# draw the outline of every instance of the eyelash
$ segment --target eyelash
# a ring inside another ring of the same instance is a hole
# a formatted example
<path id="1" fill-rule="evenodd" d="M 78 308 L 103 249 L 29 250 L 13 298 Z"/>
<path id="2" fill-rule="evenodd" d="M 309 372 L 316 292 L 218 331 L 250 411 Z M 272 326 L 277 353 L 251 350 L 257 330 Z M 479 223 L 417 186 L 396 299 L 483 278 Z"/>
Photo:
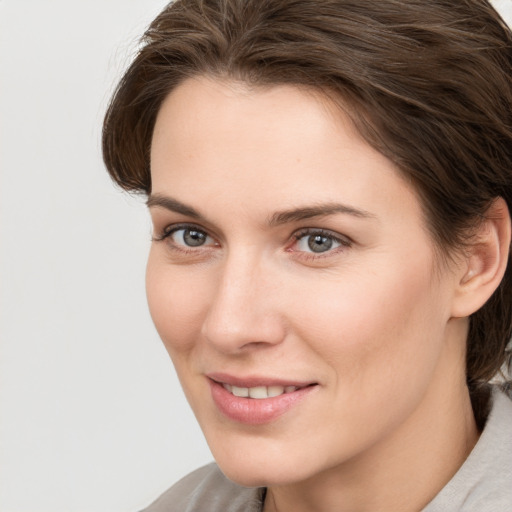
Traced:
<path id="1" fill-rule="evenodd" d="M 353 242 L 347 237 L 328 230 L 316 228 L 304 228 L 293 234 L 291 238 L 294 245 L 299 242 L 304 238 L 314 236 L 319 236 L 327 238 L 338 244 L 338 247 L 321 252 L 316 253 L 312 252 L 294 250 L 289 244 L 286 251 L 300 254 L 302 258 L 309 259 L 314 259 L 325 258 L 351 247 Z M 151 239 L 155 242 L 160 242 L 164 241 L 180 230 L 186 230 L 197 231 L 204 234 L 208 237 L 213 238 L 208 232 L 199 226 L 192 224 L 177 224 L 168 226 L 157 236 Z M 170 242 L 169 243 L 172 250 L 188 253 L 196 253 L 201 250 L 212 246 L 198 246 L 195 248 L 191 246 L 180 245 Z"/>
<path id="2" fill-rule="evenodd" d="M 173 234 L 181 230 L 185 230 L 196 231 L 204 234 L 208 237 L 212 238 L 207 232 L 207 231 L 200 227 L 192 224 L 175 224 L 177 225 L 166 226 L 158 236 L 153 236 L 152 241 L 155 242 L 161 242 L 171 238 Z M 195 252 L 204 247 L 199 245 L 197 248 L 177 245 L 170 242 L 171 247 L 176 250 L 188 252 L 191 251 Z"/>
<path id="3" fill-rule="evenodd" d="M 292 248 L 286 249 L 290 252 L 294 252 L 301 253 L 301 257 L 308 259 L 317 259 L 331 256 L 352 246 L 352 241 L 347 237 L 328 230 L 316 228 L 305 228 L 293 234 L 292 237 L 295 244 L 304 238 L 316 236 L 325 237 L 338 244 L 339 246 L 325 251 L 316 253 L 312 251 L 310 252 L 293 250 Z"/>

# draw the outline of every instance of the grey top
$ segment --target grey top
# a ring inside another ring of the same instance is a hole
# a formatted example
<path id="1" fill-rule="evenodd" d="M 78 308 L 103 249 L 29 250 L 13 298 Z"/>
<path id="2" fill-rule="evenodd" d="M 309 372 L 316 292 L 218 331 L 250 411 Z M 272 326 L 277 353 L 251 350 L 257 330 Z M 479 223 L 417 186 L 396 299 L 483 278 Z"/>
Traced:
<path id="1" fill-rule="evenodd" d="M 421 512 L 512 512 L 512 401 L 503 393 L 495 388 L 492 397 L 492 406 L 483 431 L 477 443 L 467 459 L 455 475 L 432 501 Z M 265 492 L 263 488 L 246 488 L 232 482 L 223 475 L 216 464 L 212 463 L 191 473 L 178 482 L 142 512 L 261 512 Z"/>

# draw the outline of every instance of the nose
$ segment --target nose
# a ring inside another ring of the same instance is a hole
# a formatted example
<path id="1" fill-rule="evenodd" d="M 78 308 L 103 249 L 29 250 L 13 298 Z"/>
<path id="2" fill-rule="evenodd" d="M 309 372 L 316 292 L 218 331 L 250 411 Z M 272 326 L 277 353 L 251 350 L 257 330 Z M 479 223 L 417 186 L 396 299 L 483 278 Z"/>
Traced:
<path id="1" fill-rule="evenodd" d="M 245 253 L 227 258 L 216 282 L 216 288 L 212 293 L 212 298 L 202 326 L 202 333 L 207 342 L 223 353 L 234 354 L 257 348 L 263 348 L 278 344 L 285 338 L 285 327 L 282 315 L 278 307 L 277 293 L 280 287 L 278 276 L 265 265 L 262 259 Z"/>

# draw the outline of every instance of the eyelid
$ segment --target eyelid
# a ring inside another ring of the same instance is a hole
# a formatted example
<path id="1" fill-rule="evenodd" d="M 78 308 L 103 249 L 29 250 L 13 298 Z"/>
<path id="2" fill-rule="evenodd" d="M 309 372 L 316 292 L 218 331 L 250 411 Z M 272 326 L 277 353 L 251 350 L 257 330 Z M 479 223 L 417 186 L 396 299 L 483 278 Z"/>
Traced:
<path id="1" fill-rule="evenodd" d="M 342 250 L 346 249 L 352 246 L 354 242 L 348 236 L 323 228 L 303 228 L 292 234 L 292 244 L 288 246 L 287 251 L 307 255 L 308 258 L 319 258 L 331 256 Z M 313 252 L 294 250 L 293 247 L 297 242 L 306 236 L 313 236 L 316 235 L 324 236 L 330 238 L 340 244 L 340 246 L 331 250 L 317 253 Z"/>
<path id="2" fill-rule="evenodd" d="M 183 223 L 170 224 L 165 227 L 161 231 L 156 237 L 153 233 L 152 240 L 154 242 L 158 242 L 163 241 L 171 237 L 175 233 L 180 230 L 187 229 L 192 230 L 196 230 L 205 233 L 207 237 L 208 237 L 216 241 L 215 237 L 209 233 L 209 231 L 202 227 L 196 224 L 183 222 Z M 199 246 L 196 248 L 190 248 L 193 250 L 197 250 L 204 246 Z M 217 241 L 215 245 L 218 245 Z"/>
<path id="3" fill-rule="evenodd" d="M 307 235 L 321 235 L 333 238 L 341 243 L 353 243 L 353 241 L 346 235 L 333 231 L 329 229 L 321 228 L 302 228 L 297 231 L 293 233 L 292 238 L 299 239 Z"/>

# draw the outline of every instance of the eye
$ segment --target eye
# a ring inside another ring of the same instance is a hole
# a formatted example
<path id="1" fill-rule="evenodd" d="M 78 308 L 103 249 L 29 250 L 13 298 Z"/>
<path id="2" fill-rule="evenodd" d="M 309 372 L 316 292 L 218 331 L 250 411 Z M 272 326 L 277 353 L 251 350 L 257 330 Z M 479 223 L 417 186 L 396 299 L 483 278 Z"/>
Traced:
<path id="1" fill-rule="evenodd" d="M 320 254 L 335 250 L 341 247 L 348 247 L 352 244 L 349 240 L 341 236 L 325 230 L 305 230 L 294 235 L 296 242 L 295 247 L 291 250 L 309 253 Z"/>
<path id="2" fill-rule="evenodd" d="M 205 231 L 194 226 L 187 226 L 179 225 L 177 226 L 171 226 L 165 229 L 163 234 L 159 237 L 155 239 L 156 241 L 167 240 L 173 245 L 179 248 L 195 248 L 205 246 L 217 245 L 214 239 Z"/>
<path id="3" fill-rule="evenodd" d="M 193 228 L 182 228 L 173 232 L 171 236 L 174 242 L 180 245 L 184 245 L 190 247 L 196 247 L 204 245 L 208 242 L 209 236 L 203 231 Z"/>

